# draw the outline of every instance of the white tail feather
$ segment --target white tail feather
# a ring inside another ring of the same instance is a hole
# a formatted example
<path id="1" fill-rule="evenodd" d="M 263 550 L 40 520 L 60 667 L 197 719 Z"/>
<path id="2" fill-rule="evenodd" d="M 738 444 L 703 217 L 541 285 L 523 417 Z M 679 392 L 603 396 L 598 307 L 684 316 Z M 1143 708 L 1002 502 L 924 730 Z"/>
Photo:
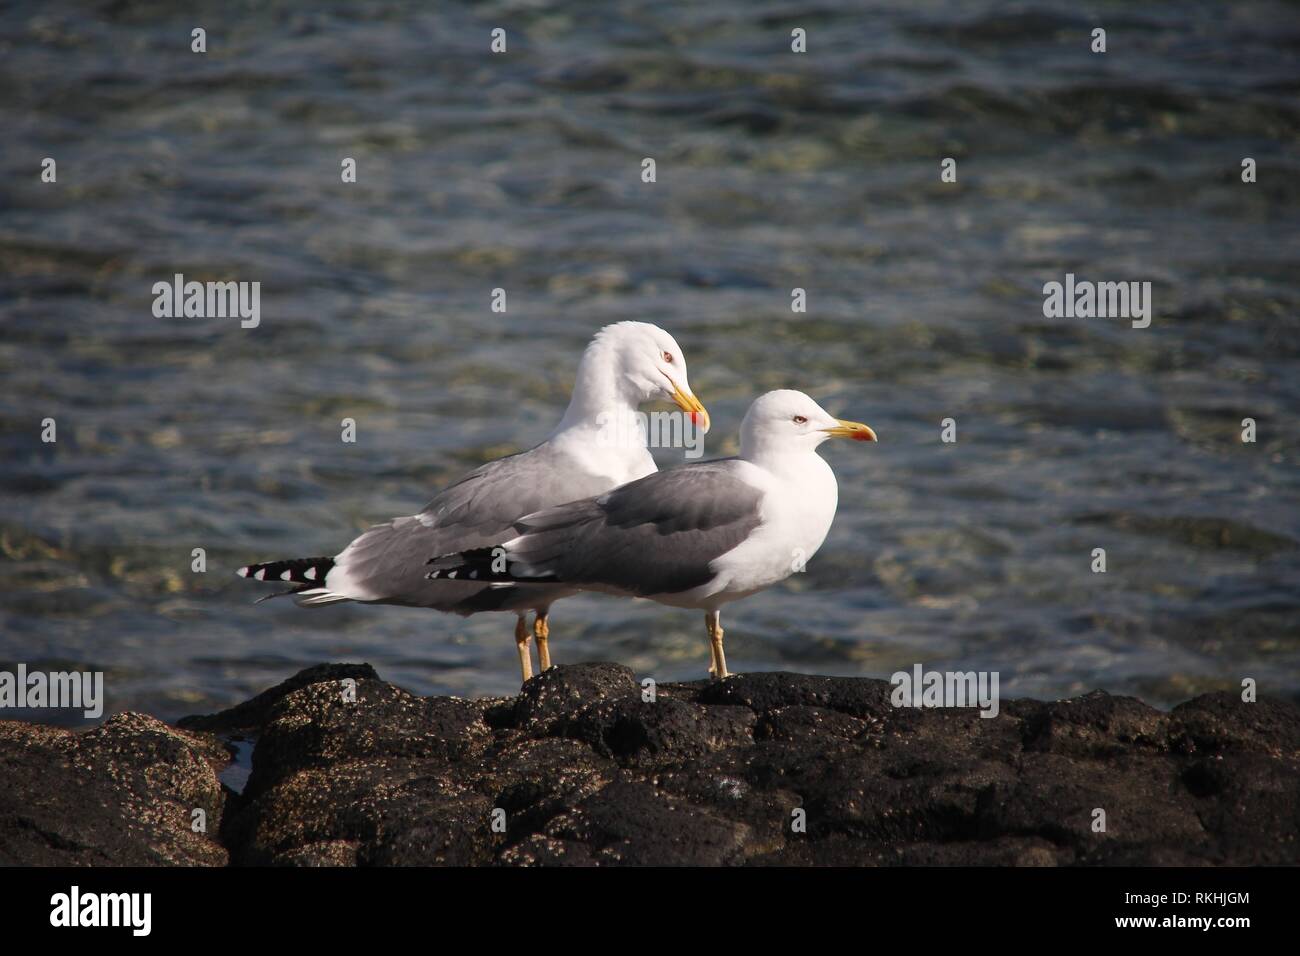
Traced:
<path id="1" fill-rule="evenodd" d="M 307 607 L 323 606 L 352 600 L 353 599 L 336 593 L 324 588 L 316 588 L 298 592 L 294 595 L 296 603 L 300 606 Z"/>

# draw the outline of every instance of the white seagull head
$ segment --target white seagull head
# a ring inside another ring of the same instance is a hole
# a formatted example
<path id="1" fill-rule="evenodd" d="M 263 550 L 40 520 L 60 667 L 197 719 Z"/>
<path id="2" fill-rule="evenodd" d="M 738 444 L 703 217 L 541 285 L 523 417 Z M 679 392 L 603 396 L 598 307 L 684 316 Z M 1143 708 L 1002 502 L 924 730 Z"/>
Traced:
<path id="1" fill-rule="evenodd" d="M 710 419 L 707 411 L 691 390 L 684 353 L 672 335 L 655 325 L 643 322 L 625 321 L 605 327 L 599 332 L 593 345 L 612 359 L 617 377 L 632 393 L 635 403 L 658 401 L 670 402 L 681 408 L 702 431 L 708 431 Z"/>
<path id="2" fill-rule="evenodd" d="M 741 456 L 747 458 L 766 453 L 784 454 L 813 451 L 828 438 L 839 437 L 862 441 L 878 441 L 875 432 L 865 424 L 835 418 L 807 395 L 795 390 L 778 390 L 764 393 L 752 403 L 741 425 Z"/>

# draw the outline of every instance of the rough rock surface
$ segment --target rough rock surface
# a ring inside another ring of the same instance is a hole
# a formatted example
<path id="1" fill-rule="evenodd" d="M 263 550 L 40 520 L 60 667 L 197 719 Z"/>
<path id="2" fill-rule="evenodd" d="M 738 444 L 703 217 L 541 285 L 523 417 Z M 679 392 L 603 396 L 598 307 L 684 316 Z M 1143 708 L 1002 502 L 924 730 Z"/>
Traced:
<path id="1" fill-rule="evenodd" d="M 0 865 L 225 865 L 229 856 L 216 837 L 226 798 L 216 774 L 230 757 L 215 738 L 178 731 L 149 716 L 126 713 L 115 715 L 96 728 L 83 733 L 13 721 L 0 721 Z M 206 832 L 195 832 L 197 820 Z"/>
<path id="2" fill-rule="evenodd" d="M 230 712 L 182 721 L 183 733 L 137 715 L 122 715 L 86 735 L 0 722 L 0 764 L 19 792 L 0 794 L 0 862 L 216 862 L 298 865 L 405 864 L 898 865 L 1240 864 L 1300 862 L 1300 708 L 1289 702 L 1242 703 L 1234 694 L 1207 694 L 1165 713 L 1132 699 L 1099 693 L 1060 702 L 1006 701 L 991 720 L 972 710 L 895 710 L 885 681 L 769 673 L 736 676 L 719 683 L 659 684 L 653 703 L 624 666 L 591 664 L 556 668 L 531 680 L 516 699 L 418 698 L 382 681 L 364 664 L 314 667 Z M 201 730 L 256 738 L 248 784 L 239 795 L 227 792 L 218 845 L 189 833 L 187 808 L 203 798 L 220 808 L 213 759 L 218 740 Z M 1097 808 L 1105 811 L 1105 832 L 1094 831 Z"/>

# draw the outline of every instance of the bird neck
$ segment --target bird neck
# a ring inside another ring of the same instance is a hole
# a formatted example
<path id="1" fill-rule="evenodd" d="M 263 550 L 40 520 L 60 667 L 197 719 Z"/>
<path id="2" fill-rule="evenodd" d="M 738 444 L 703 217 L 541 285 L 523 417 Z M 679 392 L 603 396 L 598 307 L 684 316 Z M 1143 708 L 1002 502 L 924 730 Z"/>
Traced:
<path id="1" fill-rule="evenodd" d="M 799 482 L 811 474 L 819 475 L 829 467 L 813 447 L 792 447 L 787 443 L 756 441 L 753 436 L 743 436 L 740 457 L 780 478 Z"/>
<path id="2" fill-rule="evenodd" d="M 640 399 L 625 376 L 619 374 L 615 355 L 610 344 L 598 338 L 588 346 L 580 361 L 571 399 L 555 434 L 578 429 L 606 429 L 617 426 L 625 430 L 627 423 L 635 418 Z M 645 447 L 644 433 L 639 432 L 639 447 Z"/>
<path id="3" fill-rule="evenodd" d="M 767 493 L 774 520 L 785 522 L 805 557 L 809 558 L 817 551 L 830 529 L 838 505 L 838 485 L 833 471 L 827 462 L 813 451 L 763 458 L 753 463 L 765 477 L 760 482 Z"/>
<path id="4" fill-rule="evenodd" d="M 625 376 L 620 375 L 611 344 L 598 339 L 587 346 L 577 367 L 577 379 L 573 384 L 573 395 L 552 438 L 567 433 L 596 433 L 604 446 L 646 448 L 645 430 L 636 411 L 642 400 Z"/>

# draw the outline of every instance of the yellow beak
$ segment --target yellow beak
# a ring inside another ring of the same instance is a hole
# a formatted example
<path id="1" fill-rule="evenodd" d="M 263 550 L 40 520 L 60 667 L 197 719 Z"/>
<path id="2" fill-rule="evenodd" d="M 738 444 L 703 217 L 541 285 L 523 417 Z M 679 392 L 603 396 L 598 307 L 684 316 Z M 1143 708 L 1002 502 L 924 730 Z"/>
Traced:
<path id="1" fill-rule="evenodd" d="M 673 398 L 678 407 L 689 414 L 690 420 L 700 428 L 702 432 L 707 433 L 711 423 L 709 414 L 700 401 L 691 393 L 685 390 L 675 382 L 673 382 Z"/>
<path id="2" fill-rule="evenodd" d="M 865 424 L 851 421 L 837 419 L 837 425 L 830 428 L 823 429 L 827 434 L 833 437 L 849 438 L 858 441 L 867 441 L 874 442 L 878 441 L 877 435 L 872 428 Z"/>

